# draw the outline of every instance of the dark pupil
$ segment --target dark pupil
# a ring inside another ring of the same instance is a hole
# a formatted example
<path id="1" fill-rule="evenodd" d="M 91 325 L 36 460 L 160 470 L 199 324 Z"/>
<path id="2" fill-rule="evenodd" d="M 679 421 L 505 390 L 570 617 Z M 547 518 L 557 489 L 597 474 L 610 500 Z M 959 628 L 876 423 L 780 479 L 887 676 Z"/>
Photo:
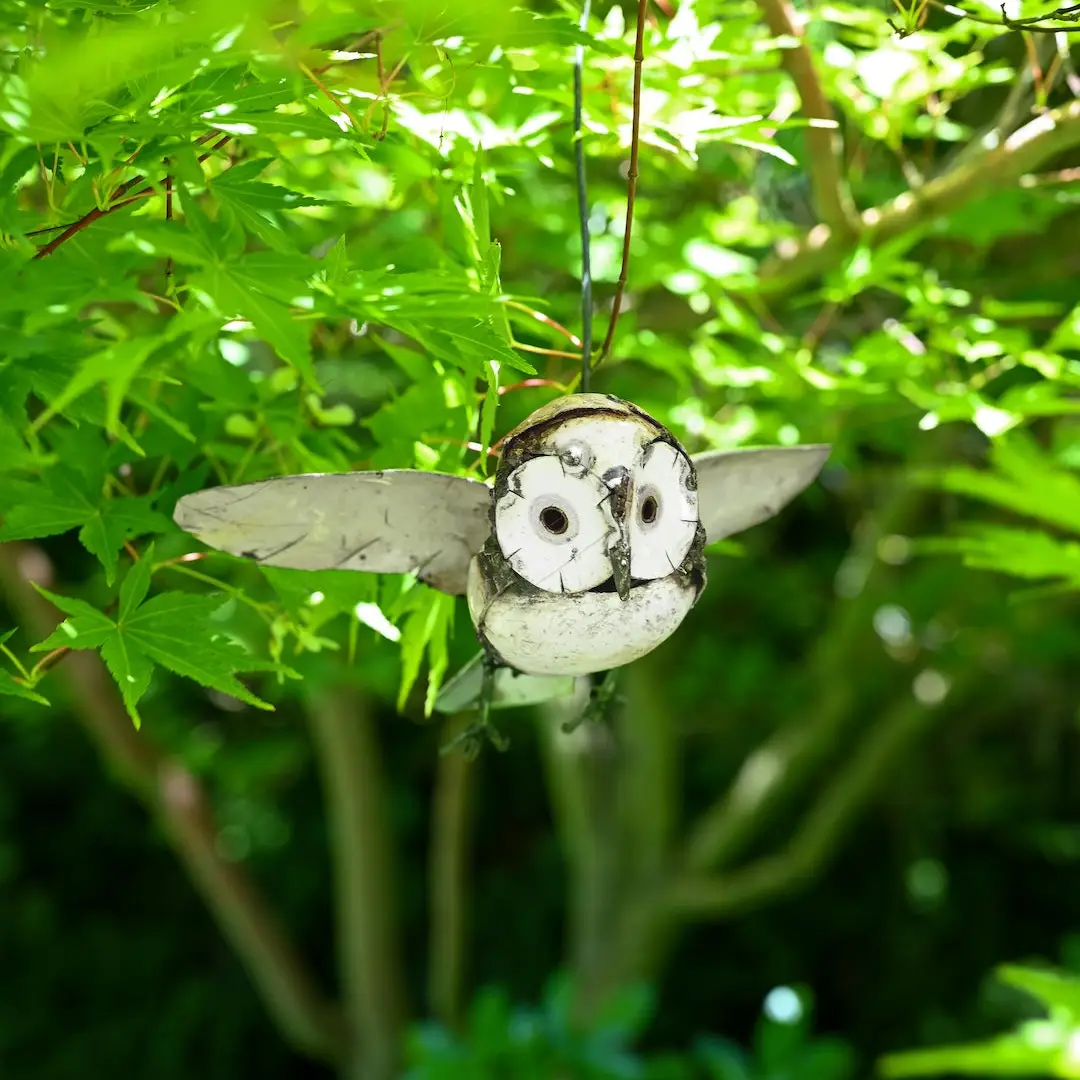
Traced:
<path id="1" fill-rule="evenodd" d="M 658 505 L 655 497 L 650 495 L 644 501 L 641 508 L 641 517 L 643 522 L 647 524 L 653 523 L 656 519 L 658 511 Z"/>
<path id="2" fill-rule="evenodd" d="M 546 530 L 551 533 L 556 535 L 560 535 L 566 531 L 569 523 L 566 514 L 561 510 L 555 507 L 548 507 L 541 511 L 540 518 L 541 522 Z"/>

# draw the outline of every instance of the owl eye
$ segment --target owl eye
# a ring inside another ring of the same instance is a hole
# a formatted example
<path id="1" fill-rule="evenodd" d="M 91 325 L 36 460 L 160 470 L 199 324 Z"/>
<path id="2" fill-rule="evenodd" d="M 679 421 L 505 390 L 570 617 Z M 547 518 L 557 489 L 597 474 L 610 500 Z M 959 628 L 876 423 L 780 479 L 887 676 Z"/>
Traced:
<path id="1" fill-rule="evenodd" d="M 548 506 L 541 510 L 539 516 L 540 524 L 553 536 L 563 535 L 569 529 L 569 520 L 565 512 L 557 506 Z"/>
<path id="2" fill-rule="evenodd" d="M 513 570 L 531 584 L 550 592 L 583 592 L 602 584 L 613 575 L 606 542 L 612 527 L 602 508 L 605 493 L 594 478 L 586 475 L 576 476 L 566 470 L 558 457 L 544 456 L 527 460 L 509 475 L 506 493 L 498 500 L 495 510 L 495 533 L 500 548 Z"/>
<path id="3" fill-rule="evenodd" d="M 631 523 L 631 573 L 634 578 L 648 580 L 664 577 L 679 567 L 685 558 L 695 537 L 699 518 L 696 492 L 691 485 L 691 465 L 685 455 L 666 442 L 655 442 L 646 449 L 644 461 L 635 473 L 635 500 Z"/>

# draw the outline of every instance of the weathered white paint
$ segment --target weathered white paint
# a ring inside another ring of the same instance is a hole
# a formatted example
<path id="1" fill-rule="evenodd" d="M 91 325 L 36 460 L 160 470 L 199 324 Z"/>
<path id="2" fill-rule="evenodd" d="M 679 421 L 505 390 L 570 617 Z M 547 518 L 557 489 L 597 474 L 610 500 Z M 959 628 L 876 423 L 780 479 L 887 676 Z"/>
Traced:
<path id="1" fill-rule="evenodd" d="M 695 455 L 693 460 L 698 476 L 698 498 L 701 520 L 710 543 L 736 533 L 771 518 L 814 481 L 832 449 L 826 445 L 806 445 L 793 447 L 775 447 L 730 451 L 713 451 Z"/>
<path id="2" fill-rule="evenodd" d="M 676 630 L 695 601 L 694 585 L 674 576 L 636 585 L 624 603 L 614 592 L 590 592 L 574 594 L 524 593 L 512 589 L 495 596 L 489 595 L 475 559 L 470 567 L 467 597 L 473 621 L 506 663 L 530 675 L 584 675 L 619 667 L 641 658 L 664 641 Z"/>
<path id="3" fill-rule="evenodd" d="M 666 576 L 678 567 L 686 557 L 695 537 L 698 523 L 698 494 L 689 486 L 691 467 L 686 456 L 667 443 L 654 443 L 646 449 L 644 461 L 634 472 L 635 492 L 630 534 L 631 544 L 631 573 L 634 578 L 650 580 Z M 650 497 L 656 502 L 655 520 L 646 522 L 643 511 Z"/>
<path id="4" fill-rule="evenodd" d="M 490 487 L 476 481 L 439 473 L 408 470 L 289 476 L 232 487 L 211 488 L 180 498 L 174 516 L 177 524 L 209 546 L 271 566 L 310 570 L 344 569 L 386 573 L 415 573 L 425 582 L 454 595 L 464 594 L 469 561 L 489 536 Z"/>
<path id="5" fill-rule="evenodd" d="M 555 457 L 538 457 L 526 461 L 510 475 L 508 492 L 496 503 L 495 517 L 496 536 L 501 550 L 514 571 L 531 584 L 551 592 L 580 592 L 599 586 L 613 574 L 605 545 L 615 526 L 603 502 L 605 488 L 592 474 L 574 475 Z M 545 509 L 554 509 L 565 516 L 567 527 L 561 534 L 551 532 L 544 524 L 542 516 Z"/>

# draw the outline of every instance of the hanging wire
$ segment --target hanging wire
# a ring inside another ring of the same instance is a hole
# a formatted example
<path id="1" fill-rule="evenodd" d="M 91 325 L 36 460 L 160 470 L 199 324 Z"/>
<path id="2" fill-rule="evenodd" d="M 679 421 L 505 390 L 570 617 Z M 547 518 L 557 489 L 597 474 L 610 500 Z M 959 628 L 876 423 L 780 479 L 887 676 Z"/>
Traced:
<path id="1" fill-rule="evenodd" d="M 582 361 L 580 386 L 583 393 L 588 393 L 590 389 L 592 338 L 592 291 L 588 200 L 583 139 L 583 75 L 585 48 L 583 43 L 576 48 L 574 67 L 574 132 L 577 194 L 582 254 L 581 293 L 581 312 L 582 324 L 581 345 Z M 587 31 L 591 0 L 584 0 L 583 8 L 579 26 L 583 34 Z"/>

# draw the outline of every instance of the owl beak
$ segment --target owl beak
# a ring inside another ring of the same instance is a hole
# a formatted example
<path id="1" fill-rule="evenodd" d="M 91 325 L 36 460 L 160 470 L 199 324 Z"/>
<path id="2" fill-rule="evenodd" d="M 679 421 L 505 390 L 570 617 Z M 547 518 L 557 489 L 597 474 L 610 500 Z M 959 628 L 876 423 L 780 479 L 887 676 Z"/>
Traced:
<path id="1" fill-rule="evenodd" d="M 628 470 L 618 468 L 604 477 L 610 492 L 609 503 L 616 530 L 608 544 L 608 554 L 612 567 L 613 579 L 618 596 L 624 602 L 629 598 L 631 586 L 631 556 L 629 522 L 630 510 L 633 504 L 633 482 Z"/>

